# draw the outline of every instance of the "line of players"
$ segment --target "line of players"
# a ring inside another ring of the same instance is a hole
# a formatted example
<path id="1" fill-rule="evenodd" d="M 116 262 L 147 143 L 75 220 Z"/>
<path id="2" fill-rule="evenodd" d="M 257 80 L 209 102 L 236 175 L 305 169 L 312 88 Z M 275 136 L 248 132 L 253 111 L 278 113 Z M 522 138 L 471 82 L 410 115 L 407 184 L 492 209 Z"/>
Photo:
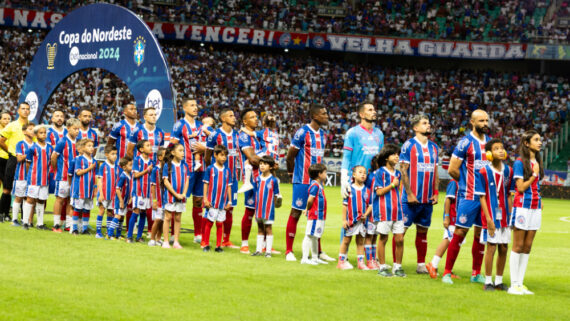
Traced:
<path id="1" fill-rule="evenodd" d="M 201 235 L 206 230 L 200 226 L 208 227 L 208 213 L 216 211 L 207 211 L 206 215 L 201 216 L 202 206 L 211 204 L 211 197 L 207 197 L 206 204 L 202 204 L 203 192 L 202 183 L 204 179 L 202 169 L 213 159 L 217 161 L 215 146 L 224 146 L 227 150 L 226 160 L 224 162 L 229 172 L 228 183 L 226 188 L 230 190 L 228 196 L 230 205 L 224 205 L 224 215 L 226 219 L 218 229 L 224 231 L 224 239 L 219 246 L 234 247 L 229 240 L 231 224 L 226 228 L 227 221 L 231 222 L 232 210 L 237 200 L 237 162 L 241 161 L 243 169 L 246 163 L 255 167 L 250 179 L 244 170 L 243 178 L 249 183 L 257 182 L 259 175 L 259 167 L 261 163 L 261 155 L 265 152 L 276 157 L 276 149 L 266 148 L 272 144 L 275 148 L 278 144 L 274 143 L 278 138 L 274 130 L 269 127 L 259 133 L 254 131 L 257 125 L 257 114 L 249 109 L 241 113 L 244 126 L 238 135 L 233 129 L 236 123 L 235 116 L 231 110 L 225 110 L 220 113 L 221 127 L 215 131 L 210 127 L 206 127 L 196 120 L 198 108 L 195 100 L 186 100 L 183 105 L 185 117 L 176 124 L 173 131 L 172 146 L 176 147 L 180 142 L 183 157 L 174 161 L 185 161 L 189 179 L 185 184 L 178 187 L 183 189 L 175 193 L 166 187 L 174 198 L 180 201 L 193 194 L 193 215 L 195 230 L 195 241 L 201 242 L 204 248 L 207 241 L 202 242 Z M 379 155 L 371 167 L 381 167 L 377 170 L 388 168 L 388 173 L 382 173 L 382 178 L 375 175 L 368 175 L 367 186 L 374 186 L 374 193 L 365 193 L 377 200 L 379 209 L 375 211 L 372 206 L 373 217 L 382 216 L 385 221 L 394 221 L 388 226 L 384 224 L 370 225 L 370 222 L 361 227 L 354 226 L 363 215 L 367 216 L 371 214 L 351 212 L 351 206 L 350 199 L 345 200 L 346 220 L 343 224 L 347 231 L 346 237 L 362 234 L 362 230 L 375 231 L 381 235 L 380 240 L 379 258 L 384 257 L 383 247 L 387 239 L 387 234 L 390 230 L 396 234 L 393 250 L 393 256 L 400 259 L 395 261 L 393 273 L 397 275 L 406 275 L 401 268 L 402 243 L 403 235 L 412 222 L 427 229 L 431 220 L 431 211 L 418 205 L 431 202 L 432 206 L 437 200 L 437 177 L 424 180 L 420 184 L 425 184 L 423 192 L 417 193 L 422 188 L 418 184 L 418 180 L 415 176 L 411 183 L 408 177 L 411 173 L 417 176 L 419 172 L 428 172 L 425 160 L 431 158 L 437 160 L 437 146 L 429 148 L 426 126 L 429 127 L 429 121 L 426 116 L 415 119 L 412 125 L 416 134 L 417 146 L 410 146 L 410 140 L 402 147 L 402 154 Z M 311 123 L 304 126 L 296 132 L 288 154 L 287 161 L 288 170 L 293 175 L 293 201 L 291 214 L 287 228 L 287 260 L 292 254 L 292 239 L 295 233 L 290 233 L 290 224 L 293 220 L 295 226 L 302 209 L 313 209 L 315 202 L 315 198 L 323 201 L 317 202 L 319 207 L 324 206 L 322 223 L 317 218 L 308 229 L 306 233 L 310 242 L 303 242 L 303 258 L 302 263 L 308 263 L 308 248 L 305 243 L 313 245 L 315 231 L 321 233 L 324 228 L 324 217 L 326 213 L 326 202 L 323 191 L 319 192 L 319 188 L 314 188 L 315 182 L 319 182 L 318 178 L 326 169 L 321 168 L 319 173 L 311 175 L 311 166 L 321 163 L 326 143 L 324 133 L 321 127 L 328 123 L 328 116 L 325 108 L 318 106 L 313 106 L 310 111 Z M 451 270 L 459 248 L 468 229 L 477 219 L 481 211 L 474 195 L 478 195 L 475 190 L 478 175 L 474 169 L 481 169 L 485 163 L 484 143 L 488 138 L 484 132 L 487 128 L 488 116 L 483 111 L 475 111 L 471 120 L 473 127 L 472 133 L 460 141 L 455 151 L 450 168 L 450 174 L 459 181 L 458 188 L 460 195 L 457 208 L 460 213 L 455 233 L 446 227 L 446 232 L 454 235 L 451 240 L 443 281 L 451 284 Z M 108 142 L 116 144 L 119 156 L 132 154 L 136 144 L 138 157 L 143 159 L 135 162 L 133 176 L 134 180 L 133 185 L 137 185 L 137 179 L 143 176 L 152 174 L 151 157 L 153 164 L 157 161 L 164 163 L 164 156 L 159 150 L 165 135 L 155 126 L 156 120 L 156 114 L 154 110 L 148 109 L 144 111 L 145 125 L 137 125 L 136 118 L 136 106 L 129 105 L 124 109 L 125 119 L 115 126 Z M 152 229 L 153 208 L 155 217 L 163 217 L 158 212 L 157 198 L 161 193 L 152 193 L 150 187 L 152 183 L 147 184 L 139 184 L 145 187 L 132 190 L 142 190 L 142 195 L 134 195 L 133 204 L 134 215 L 128 220 L 130 234 L 126 234 L 131 242 L 133 228 L 139 216 L 139 227 L 144 226 L 144 213 L 149 219 L 149 229 Z M 518 186 L 520 181 L 524 183 L 518 190 L 525 199 L 531 193 L 530 205 L 526 205 L 527 201 L 522 200 L 520 208 L 534 210 L 530 211 L 521 210 L 512 213 L 519 213 L 519 221 L 534 221 L 532 228 L 536 228 L 536 210 L 540 203 L 540 196 L 538 192 L 538 176 L 524 180 L 530 171 L 525 168 L 531 164 L 539 164 L 538 160 L 524 164 L 524 173 L 515 177 Z M 249 254 L 248 239 L 253 215 L 256 209 L 255 193 L 246 191 L 246 211 L 242 220 L 242 242 L 241 251 Z M 517 228 L 515 232 L 515 240 L 522 238 L 523 242 L 517 242 L 515 247 L 518 251 L 511 255 L 511 260 L 515 257 L 516 261 L 514 265 L 527 267 L 524 261 L 528 261 L 528 254 L 536 229 L 525 229 L 518 229 L 530 232 L 517 236 Z M 369 265 L 363 265 L 362 254 L 359 249 L 358 263 L 360 268 L 374 268 L 379 269 L 380 273 L 386 275 L 390 274 L 384 263 L 385 259 L 380 259 L 380 265 L 375 260 L 375 239 L 366 240 L 365 250 Z M 81 217 L 89 219 L 86 207 L 90 207 L 89 201 L 82 202 L 83 198 L 76 197 L 74 191 L 73 204 L 74 210 L 72 218 Z M 168 220 L 177 222 L 175 232 L 175 248 L 179 246 L 176 230 L 179 228 L 179 215 L 175 214 L 185 211 L 183 207 L 167 209 Z M 390 156 L 400 156 L 402 160 L 396 160 L 394 165 L 402 161 L 402 172 L 408 175 L 391 177 L 394 172 L 389 170 Z M 320 250 L 320 238 L 316 237 L 316 243 L 319 249 L 313 251 L 313 262 L 324 262 L 329 257 Z M 80 127 L 85 125 L 85 120 L 90 119 L 85 114 L 90 112 L 82 110 L 79 114 L 80 122 L 69 120 L 68 128 Z M 58 176 L 56 187 L 56 194 L 58 201 L 65 202 L 65 195 L 59 191 L 69 189 L 69 186 L 62 186 L 62 177 Z M 345 237 L 339 258 L 339 268 L 345 268 L 349 265 L 346 259 L 347 240 Z M 87 152 L 79 151 L 88 160 L 83 160 L 86 164 L 84 169 L 87 174 L 89 166 L 93 166 L 87 156 L 92 156 L 92 147 L 87 140 Z M 404 187 L 404 196 L 408 190 L 413 192 L 404 197 L 409 202 L 400 202 L 397 191 L 400 181 L 401 177 Z M 63 146 L 52 157 L 53 163 L 64 162 L 65 156 L 61 156 L 69 146 Z M 481 263 L 476 267 L 475 250 L 474 255 L 474 273 L 471 281 L 481 282 L 480 268 Z M 428 266 L 432 277 L 436 269 L 441 255 L 436 256 Z M 510 209 L 502 209 L 498 213 L 496 208 L 491 207 L 491 214 L 501 216 L 503 212 L 505 217 L 511 213 Z M 480 246 L 479 238 L 486 235 L 486 230 L 479 234 L 476 229 L 474 250 Z M 154 185 L 163 188 L 162 183 L 172 181 L 168 179 L 162 181 L 159 176 Z M 102 206 L 101 213 L 111 205 L 105 203 L 104 197 L 100 202 Z M 263 232 L 257 237 L 269 241 L 269 233 Z M 112 158 L 112 149 L 105 150 L 110 165 Z M 390 219 L 386 219 L 387 211 L 396 211 L 394 216 Z M 151 238 L 151 244 L 157 242 L 156 233 L 152 231 Z M 100 236 L 100 230 L 102 215 L 98 215 L 98 236 Z M 168 154 L 169 163 L 173 161 L 175 149 Z M 386 197 L 397 195 L 398 201 L 387 201 Z M 108 221 L 108 226 L 122 226 L 120 221 L 114 223 Z M 357 187 L 361 187 L 359 179 L 355 176 L 353 181 Z M 424 158 L 422 162 L 415 162 L 417 156 L 428 153 L 420 158 Z M 54 230 L 60 230 L 56 214 Z M 27 202 L 33 205 L 34 199 L 41 201 L 41 197 L 31 197 L 32 201 Z M 34 188 L 29 189 L 33 196 L 46 193 L 40 192 L 34 194 Z M 31 212 L 29 206 L 24 205 L 24 213 Z M 82 128 L 85 133 L 81 137 L 89 136 L 89 130 Z M 355 167 L 354 176 L 359 174 L 362 170 Z M 540 147 L 532 152 L 535 159 Z M 76 173 L 80 173 L 84 175 L 83 169 L 76 169 Z M 417 200 L 417 195 L 422 195 L 423 202 Z M 400 203 L 404 208 L 403 212 L 397 208 Z M 415 217 L 410 217 L 410 213 L 419 212 Z M 72 224 L 71 232 L 76 231 L 75 224 Z M 418 206 L 412 211 L 405 206 L 411 207 Z M 271 123 L 270 118 L 268 122 L 263 122 L 266 126 Z M 522 280 L 518 287 L 523 290 Z M 42 130 L 40 126 L 36 130 L 40 132 L 40 137 Z M 38 219 L 41 214 L 36 207 Z M 177 198 L 174 193 L 178 194 L 184 198 Z M 533 165 L 533 170 L 541 167 Z M 259 240 L 257 249 L 263 242 Z M 530 180 L 535 180 L 534 183 L 526 183 Z M 404 225 L 396 223 L 403 220 Z M 324 181 L 320 181 L 321 189 Z M 122 162 L 128 168 L 128 163 Z M 379 185 L 374 185 L 375 179 Z M 56 136 L 51 133 L 47 136 Z M 357 245 L 360 243 L 357 236 Z M 540 143 L 540 137 L 537 133 L 538 139 Z M 101 182 L 99 186 L 106 185 Z M 142 233 L 141 227 L 138 233 Z M 266 231 L 263 227 L 260 231 Z M 499 247 L 500 253 L 503 247 Z M 146 153 L 148 159 L 144 158 Z M 185 202 L 174 202 L 182 204 Z M 418 261 L 420 256 L 418 250 Z M 394 149 L 394 145 L 389 147 Z M 416 238 L 416 248 L 418 243 Z M 442 252 L 439 248 L 438 253 Z M 445 217 L 446 221 L 448 213 Z M 353 224 L 349 224 L 351 220 Z"/>
<path id="2" fill-rule="evenodd" d="M 538 181 L 544 175 L 540 158 L 541 136 L 532 129 L 523 134 L 519 150 L 520 157 L 515 162 L 512 168 L 502 162 L 506 157 L 506 152 L 500 139 L 489 139 L 488 116 L 483 110 L 475 110 L 471 117 L 472 132 L 460 140 L 454 151 L 448 174 L 455 178 L 448 185 L 444 216 L 444 239 L 438 247 L 433 259 L 426 267 L 424 263 L 427 244 L 422 244 L 431 223 L 432 206 L 437 202 L 437 146 L 428 139 L 430 129 L 428 116 L 421 115 L 413 118 L 410 125 L 417 135 L 403 144 L 401 151 L 396 145 L 387 144 L 371 162 L 369 176 L 363 164 L 352 167 L 352 181 L 343 203 L 343 217 L 344 237 L 340 247 L 338 269 L 354 268 L 346 260 L 347 249 L 352 237 L 356 236 L 358 269 L 379 269 L 378 275 L 386 276 L 406 276 L 401 267 L 403 249 L 403 237 L 408 227 L 414 222 L 417 226 L 416 247 L 418 251 L 418 273 L 429 273 L 432 278 L 436 278 L 438 264 L 445 251 L 449 249 L 442 281 L 453 285 L 452 269 L 469 227 L 475 225 L 473 248 L 473 268 L 471 282 L 484 284 L 484 290 L 508 290 L 512 294 L 532 294 L 523 283 L 530 250 L 536 232 L 540 227 L 542 206 Z M 502 281 L 512 227 L 513 231 L 513 248 L 510 259 L 511 287 L 507 288 Z M 391 272 L 385 262 L 385 245 L 390 232 L 394 233 L 393 246 L 394 267 Z M 495 283 L 492 279 L 493 255 L 498 248 L 498 256 Z M 485 278 L 480 273 L 486 244 L 487 246 L 485 265 Z M 380 234 L 378 246 L 378 263 L 375 259 L 375 237 Z M 365 105 L 359 111 L 365 127 Z M 345 150 L 354 151 L 356 146 L 345 146 Z M 365 134 L 359 140 L 366 140 L 370 135 Z M 368 261 L 368 265 L 364 265 L 364 255 Z M 404 185 L 400 198 L 400 185 Z M 399 163 L 401 172 L 395 169 Z M 346 136 L 354 135 L 350 130 Z"/>

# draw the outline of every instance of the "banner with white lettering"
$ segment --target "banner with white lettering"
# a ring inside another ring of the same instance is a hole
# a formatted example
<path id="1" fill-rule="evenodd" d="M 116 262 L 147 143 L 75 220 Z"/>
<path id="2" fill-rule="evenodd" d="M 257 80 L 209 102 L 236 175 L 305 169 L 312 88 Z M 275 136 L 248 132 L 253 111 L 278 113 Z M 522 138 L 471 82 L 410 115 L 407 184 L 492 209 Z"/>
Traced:
<path id="1" fill-rule="evenodd" d="M 309 47 L 314 49 L 361 53 L 374 54 L 402 55 L 431 57 L 460 58 L 485 59 L 525 59 L 526 44 L 500 43 L 466 42 L 416 39 L 395 38 L 360 36 L 316 33 L 310 33 L 309 39 L 310 43 Z"/>
<path id="2" fill-rule="evenodd" d="M 542 46 L 528 45 L 533 54 L 527 54 L 527 44 L 508 43 L 471 42 L 381 37 L 318 33 L 293 32 L 222 26 L 210 26 L 153 22 L 146 22 L 152 31 L 158 39 L 173 39 L 217 43 L 251 45 L 282 48 L 301 49 L 309 48 L 323 50 L 376 54 L 419 56 L 429 57 L 508 60 L 536 58 L 557 59 L 568 59 L 566 53 L 555 56 L 554 50 L 561 51 L 559 47 L 553 48 Z M 35 28 L 44 28 L 51 29 L 63 18 L 63 14 L 30 10 L 19 10 L 7 8 L 0 8 L 0 25 Z M 554 52 L 549 56 L 543 56 L 545 52 Z"/>
<path id="3" fill-rule="evenodd" d="M 29 102 L 32 111 L 30 115 L 31 120 L 39 121 L 44 107 L 52 93 L 65 78 L 80 70 L 88 68 L 100 68 L 111 72 L 125 82 L 136 101 L 137 107 L 141 110 L 147 107 L 157 108 L 158 126 L 169 130 L 175 120 L 173 98 L 171 85 L 172 81 L 166 61 L 156 38 L 146 24 L 135 14 L 126 8 L 109 4 L 99 3 L 78 8 L 61 19 L 46 36 L 34 57 L 29 69 L 21 92 L 19 102 Z M 38 20 L 39 14 L 35 11 L 33 16 L 18 14 L 18 10 L 13 10 L 12 23 L 19 25 L 28 19 Z M 53 15 L 43 15 L 44 23 L 38 22 L 36 26 L 51 25 L 58 18 Z M 4 22 L 8 21 L 4 15 Z"/>

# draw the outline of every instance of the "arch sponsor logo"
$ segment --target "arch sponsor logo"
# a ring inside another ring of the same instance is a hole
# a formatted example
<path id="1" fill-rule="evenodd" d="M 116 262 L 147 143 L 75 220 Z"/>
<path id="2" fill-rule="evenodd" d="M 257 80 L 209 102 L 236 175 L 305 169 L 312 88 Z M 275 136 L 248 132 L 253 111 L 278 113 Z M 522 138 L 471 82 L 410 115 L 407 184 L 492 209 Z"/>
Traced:
<path id="1" fill-rule="evenodd" d="M 157 119 L 160 118 L 163 106 L 163 101 L 161 93 L 156 89 L 152 89 L 148 94 L 145 100 L 145 103 L 144 108 L 148 108 L 150 107 L 155 109 L 156 111 L 156 115 Z"/>
<path id="2" fill-rule="evenodd" d="M 30 113 L 27 120 L 31 121 L 35 119 L 38 110 L 39 100 L 37 95 L 34 91 L 30 91 L 27 95 L 25 99 L 25 101 L 30 107 Z"/>

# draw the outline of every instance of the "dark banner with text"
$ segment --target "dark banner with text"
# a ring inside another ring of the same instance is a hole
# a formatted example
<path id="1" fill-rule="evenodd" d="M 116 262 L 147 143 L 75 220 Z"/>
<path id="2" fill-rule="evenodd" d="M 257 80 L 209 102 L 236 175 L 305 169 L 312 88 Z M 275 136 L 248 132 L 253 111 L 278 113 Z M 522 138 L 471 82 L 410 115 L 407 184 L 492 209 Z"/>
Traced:
<path id="1" fill-rule="evenodd" d="M 185 40 L 212 43 L 251 45 L 280 48 L 303 49 L 308 48 L 324 50 L 373 54 L 401 55 L 448 58 L 475 59 L 513 60 L 529 58 L 526 44 L 508 43 L 470 42 L 379 37 L 317 33 L 289 32 L 238 27 L 218 26 L 210 26 L 153 22 L 145 22 L 158 39 Z M 63 14 L 30 10 L 20 10 L 5 8 L 0 8 L 0 25 L 34 28 L 44 28 L 51 29 L 63 18 Z"/>

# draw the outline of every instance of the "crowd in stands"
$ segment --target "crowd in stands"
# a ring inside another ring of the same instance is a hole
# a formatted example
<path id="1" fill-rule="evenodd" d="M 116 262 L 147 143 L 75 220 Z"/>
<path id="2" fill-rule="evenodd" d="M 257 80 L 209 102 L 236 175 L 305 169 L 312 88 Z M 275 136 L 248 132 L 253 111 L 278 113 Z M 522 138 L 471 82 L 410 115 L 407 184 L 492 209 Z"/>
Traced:
<path id="1" fill-rule="evenodd" d="M 294 31 L 339 33 L 456 40 L 519 42 L 568 42 L 569 33 L 567 28 L 558 27 L 555 21 L 556 15 L 547 15 L 548 8 L 553 4 L 551 0 L 458 0 L 454 1 L 432 0 L 359 0 L 355 1 L 339 0 L 330 1 L 314 0 L 197 0 L 183 1 L 181 5 L 154 4 L 150 1 L 112 0 L 110 2 L 125 6 L 138 14 L 146 21 L 162 21 L 200 24 L 234 26 Z M 63 12 L 67 13 L 77 7 L 88 4 L 95 1 L 39 1 L 6 1 L 7 7 Z M 560 15 L 567 14 L 567 3 L 563 2 L 559 9 Z M 337 10 L 324 10 L 324 8 L 336 8 Z"/>
<path id="2" fill-rule="evenodd" d="M 373 100 L 379 112 L 378 123 L 386 137 L 386 141 L 401 144 L 411 135 L 409 120 L 417 113 L 425 113 L 430 116 L 436 142 L 446 153 L 450 153 L 457 140 L 468 128 L 468 116 L 474 108 L 484 108 L 490 113 L 494 136 L 502 137 L 511 152 L 518 144 L 518 139 L 523 131 L 533 126 L 548 140 L 567 119 L 570 106 L 570 83 L 568 78 L 536 74 L 480 72 L 466 70 L 450 71 L 426 70 L 350 64 L 334 61 L 282 54 L 254 53 L 169 43 L 163 49 L 171 67 L 175 96 L 180 97 L 194 96 L 200 98 L 203 115 L 217 116 L 217 112 L 226 107 L 242 110 L 250 106 L 260 112 L 271 111 L 277 114 L 279 131 L 283 141 L 282 150 L 287 148 L 294 130 L 306 122 L 307 106 L 312 103 L 322 104 L 329 109 L 331 120 L 328 132 L 329 156 L 338 156 L 342 154 L 343 137 L 346 130 L 358 123 L 355 105 L 365 100 Z M 41 120 L 47 123 L 54 108 L 63 108 L 69 116 L 82 107 L 94 108 L 95 127 L 101 131 L 100 137 L 106 137 L 115 122 L 120 120 L 122 106 L 133 99 L 124 83 L 113 75 L 102 70 L 92 69 L 73 74 L 60 85 L 50 100 Z M 39 33 L 30 33 L 17 29 L 0 29 L 1 50 L 14 53 L 5 55 L 0 66 L 0 97 L 3 109 L 13 111 L 30 62 L 43 36 Z"/>

